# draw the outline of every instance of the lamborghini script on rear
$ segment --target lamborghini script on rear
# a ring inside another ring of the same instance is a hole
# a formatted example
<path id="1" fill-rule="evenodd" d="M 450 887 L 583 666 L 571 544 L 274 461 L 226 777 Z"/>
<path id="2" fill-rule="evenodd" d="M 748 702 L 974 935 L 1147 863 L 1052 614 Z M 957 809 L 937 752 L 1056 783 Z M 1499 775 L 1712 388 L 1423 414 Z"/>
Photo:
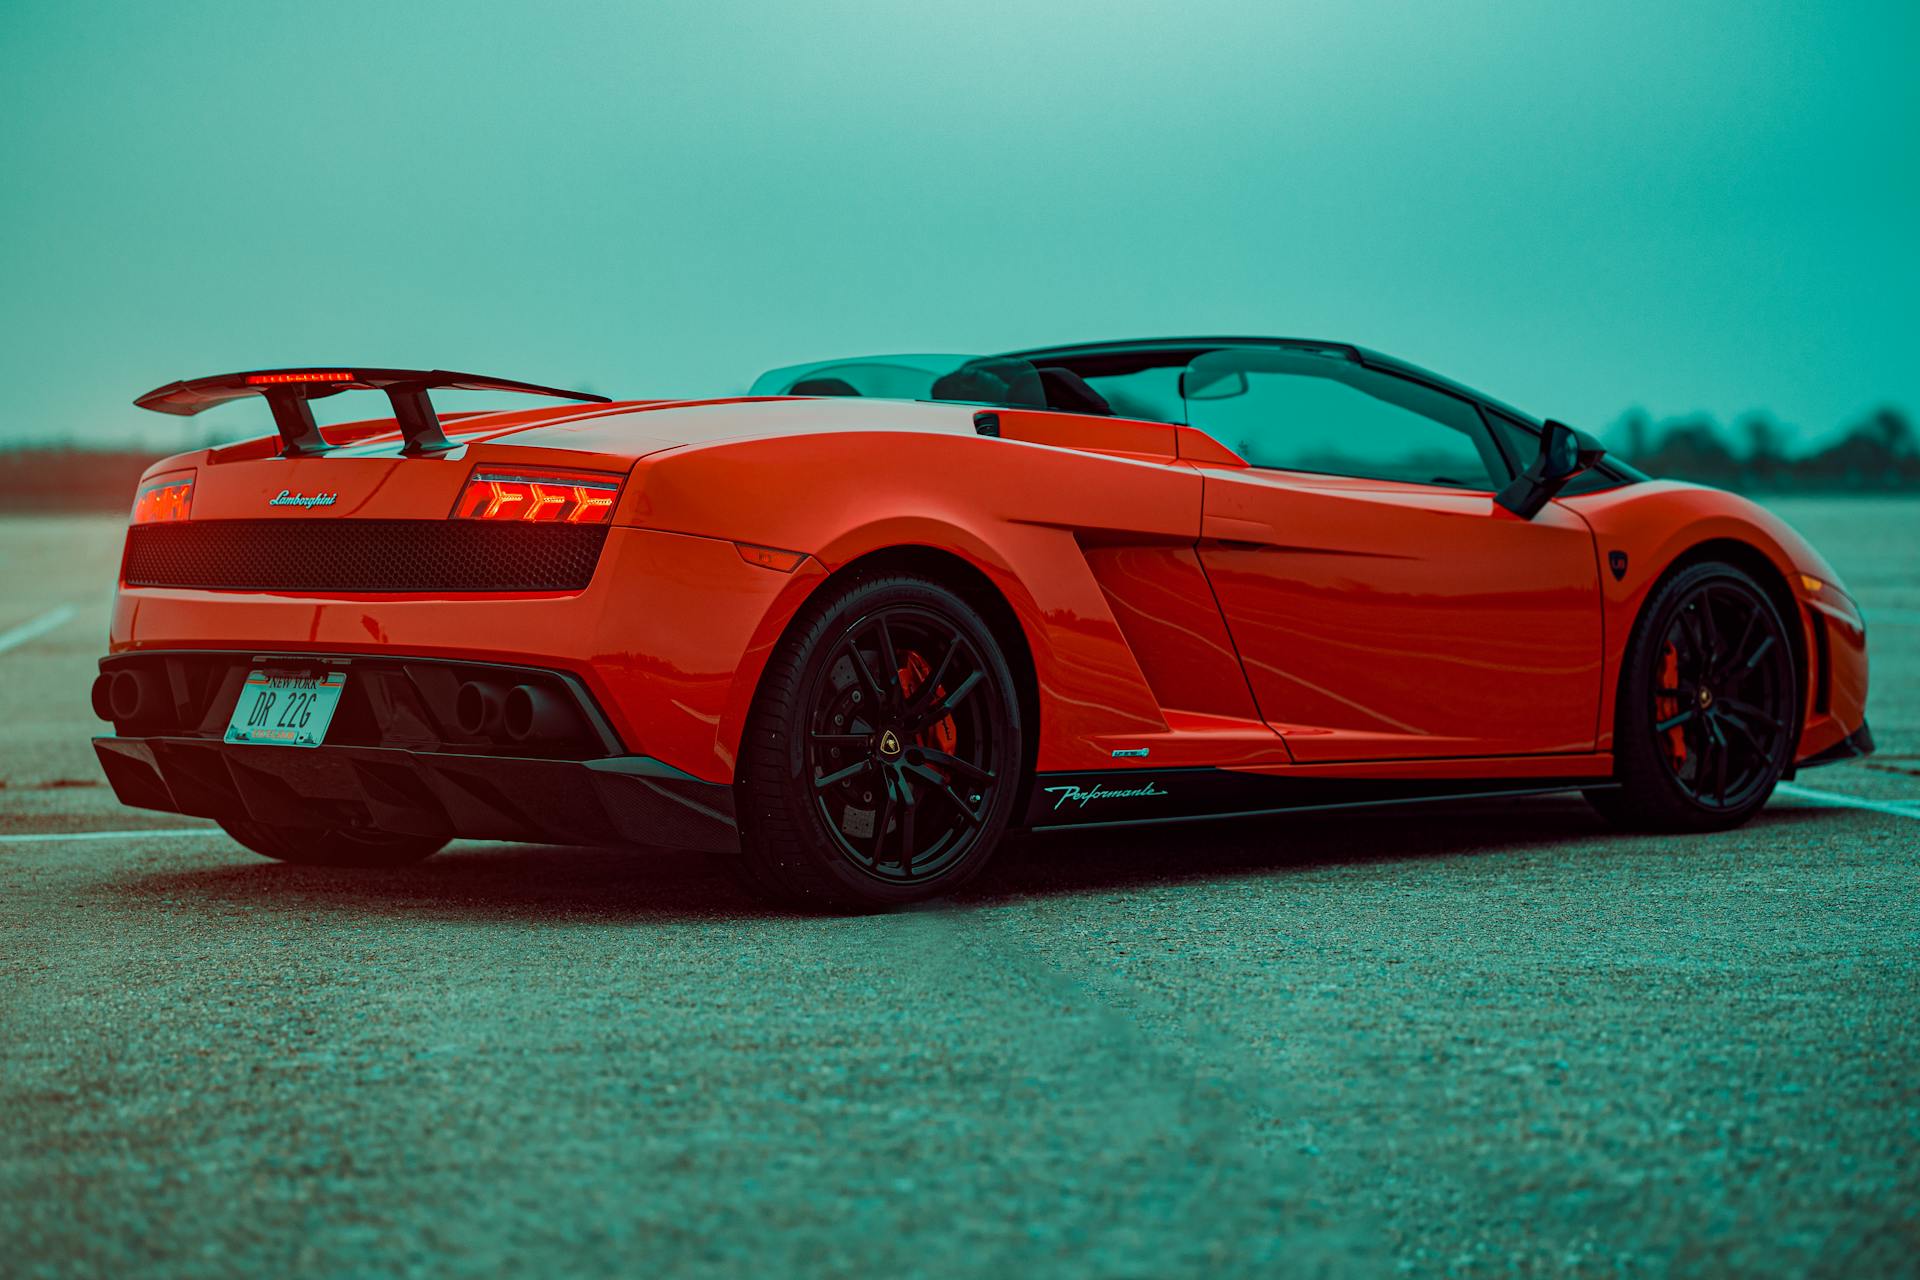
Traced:
<path id="1" fill-rule="evenodd" d="M 833 361 L 770 372 L 742 399 L 593 403 L 439 418 L 429 394 L 440 387 L 599 398 L 470 374 L 337 366 L 219 376 L 166 385 L 138 402 L 175 415 L 263 397 L 278 434 L 156 463 L 137 493 L 95 708 L 115 729 L 96 749 L 123 803 L 214 818 L 249 849 L 291 861 L 382 866 L 427 856 L 453 837 L 726 849 L 764 891 L 819 905 L 895 904 L 946 891 L 977 873 L 1007 831 L 1577 789 L 1618 823 L 1700 831 L 1744 821 L 1794 769 L 1867 751 L 1865 626 L 1830 566 L 1781 521 L 1734 495 L 1643 477 L 1561 423 L 1539 421 L 1431 373 L 1345 343 L 1179 338 L 982 356 L 891 356 Z M 321 431 L 309 401 L 364 389 L 386 393 L 392 417 Z"/>

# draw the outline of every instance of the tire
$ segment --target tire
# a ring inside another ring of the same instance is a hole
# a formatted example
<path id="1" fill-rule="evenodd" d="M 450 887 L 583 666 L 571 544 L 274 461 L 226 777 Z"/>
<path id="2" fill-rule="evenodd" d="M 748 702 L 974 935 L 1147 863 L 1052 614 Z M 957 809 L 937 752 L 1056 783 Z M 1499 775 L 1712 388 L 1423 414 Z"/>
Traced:
<path id="1" fill-rule="evenodd" d="M 741 867 L 749 886 L 790 906 L 819 910 L 876 909 L 905 905 L 948 893 L 978 875 L 994 852 L 1010 820 L 1021 778 L 1023 727 L 1015 683 L 1004 654 L 981 615 L 950 588 L 912 575 L 888 573 L 829 586 L 805 606 L 770 659 L 751 712 L 737 776 L 742 839 Z"/>
<path id="2" fill-rule="evenodd" d="M 1705 562 L 1685 567 L 1656 589 L 1643 609 L 1630 639 L 1621 676 L 1614 742 L 1616 788 L 1588 791 L 1587 800 L 1612 824 L 1627 829 L 1684 832 L 1722 831 L 1742 824 L 1764 805 L 1791 761 L 1800 723 L 1800 687 L 1787 626 L 1768 593 L 1748 573 L 1723 562 Z"/>
<path id="3" fill-rule="evenodd" d="M 420 861 L 441 850 L 448 841 L 435 837 L 322 828 L 311 829 L 273 826 L 250 821 L 221 819 L 218 824 L 236 841 L 253 852 L 280 861 L 313 866 L 376 868 L 401 866 Z"/>

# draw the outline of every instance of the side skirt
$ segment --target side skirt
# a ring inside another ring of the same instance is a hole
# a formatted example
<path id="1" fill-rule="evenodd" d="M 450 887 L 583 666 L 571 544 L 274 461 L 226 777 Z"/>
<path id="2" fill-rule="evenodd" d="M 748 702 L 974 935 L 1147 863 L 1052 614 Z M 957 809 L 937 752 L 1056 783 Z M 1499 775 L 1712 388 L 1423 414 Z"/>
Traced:
<path id="1" fill-rule="evenodd" d="M 1557 778 L 1547 777 L 1414 779 L 1300 778 L 1205 767 L 1154 770 L 1141 769 L 1043 773 L 1035 777 L 1022 828 L 1038 831 L 1069 828 L 1135 825 L 1455 800 L 1536 795 L 1617 786 L 1607 778 Z"/>

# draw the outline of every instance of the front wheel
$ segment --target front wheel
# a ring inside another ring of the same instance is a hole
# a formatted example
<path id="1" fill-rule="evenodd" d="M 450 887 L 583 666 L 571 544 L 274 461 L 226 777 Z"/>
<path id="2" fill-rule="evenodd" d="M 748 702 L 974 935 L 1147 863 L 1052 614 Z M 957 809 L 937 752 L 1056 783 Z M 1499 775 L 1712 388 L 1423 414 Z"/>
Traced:
<path id="1" fill-rule="evenodd" d="M 830 587 L 804 609 L 768 664 L 751 716 L 739 768 L 744 871 L 757 888 L 796 905 L 834 908 L 898 906 L 948 892 L 980 872 L 1009 824 L 1022 766 L 1021 710 L 1010 668 L 989 627 L 974 608 L 946 586 L 905 574 L 887 574 Z"/>
<path id="2" fill-rule="evenodd" d="M 1628 828 L 1680 831 L 1720 830 L 1741 824 L 1761 808 L 1790 763 L 1798 726 L 1799 684 L 1786 625 L 1768 594 L 1748 575 L 1729 564 L 1710 562 L 1687 567 L 1660 587 L 1646 605 L 1630 639 L 1620 687 L 1614 746 L 1617 788 L 1588 792 L 1590 803 L 1612 822 Z"/>
<path id="3" fill-rule="evenodd" d="M 330 828 L 303 828 L 276 826 L 244 820 L 221 820 L 219 824 L 231 838 L 255 853 L 280 861 L 315 866 L 375 868 L 401 866 L 422 860 L 443 848 L 448 841 L 442 838 Z"/>

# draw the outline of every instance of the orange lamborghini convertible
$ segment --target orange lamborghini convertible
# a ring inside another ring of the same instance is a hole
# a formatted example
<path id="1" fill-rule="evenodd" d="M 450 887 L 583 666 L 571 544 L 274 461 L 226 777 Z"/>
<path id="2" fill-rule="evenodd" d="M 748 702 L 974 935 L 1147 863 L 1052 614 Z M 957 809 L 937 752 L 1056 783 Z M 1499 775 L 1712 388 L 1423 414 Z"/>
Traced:
<path id="1" fill-rule="evenodd" d="M 1008 832 L 1579 789 L 1613 823 L 1697 832 L 1743 822 L 1797 769 L 1868 752 L 1864 620 L 1830 565 L 1787 525 L 1739 496 L 1640 475 L 1581 434 L 1379 353 L 1333 341 L 1196 338 L 1100 343 L 987 356 L 915 355 L 843 359 L 773 370 L 741 398 L 625 402 L 457 372 L 331 366 L 225 375 L 167 384 L 137 403 L 184 416 L 242 397 L 264 400 L 277 434 L 156 463 L 136 493 L 94 709 L 114 727 L 96 751 L 124 804 L 210 817 L 250 850 L 292 862 L 383 866 L 424 858 L 455 837 L 726 850 L 765 893 L 831 908 L 898 904 L 945 892 L 978 874 Z M 441 416 L 429 398 L 440 387 L 542 394 L 574 404 Z M 366 389 L 389 397 L 391 417 L 319 429 L 311 400 Z"/>

